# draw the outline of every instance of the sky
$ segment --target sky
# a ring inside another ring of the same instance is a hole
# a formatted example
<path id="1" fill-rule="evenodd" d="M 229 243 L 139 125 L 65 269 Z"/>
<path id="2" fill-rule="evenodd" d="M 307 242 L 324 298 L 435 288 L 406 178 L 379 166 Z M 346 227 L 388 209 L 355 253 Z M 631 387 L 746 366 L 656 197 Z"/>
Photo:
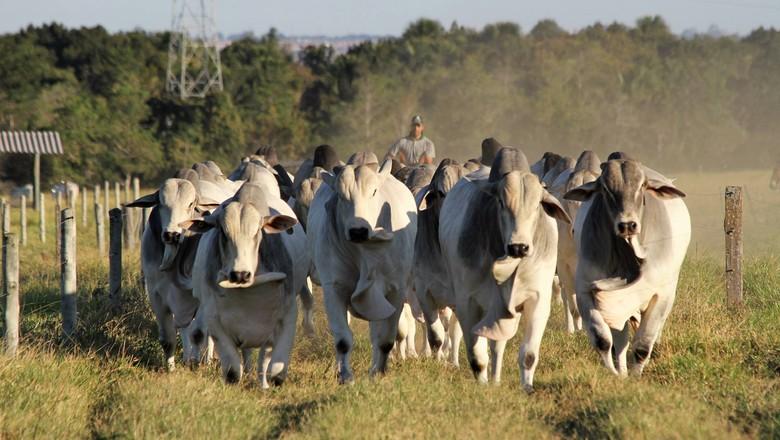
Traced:
<path id="1" fill-rule="evenodd" d="M 676 33 L 693 28 L 705 32 L 712 24 L 729 33 L 746 34 L 758 26 L 780 28 L 780 1 L 776 0 L 482 0 L 395 0 L 385 1 L 363 0 L 290 0 L 273 2 L 264 0 L 216 0 L 217 31 L 227 35 L 250 31 L 261 36 L 274 26 L 283 35 L 315 35 L 338 36 L 351 34 L 400 35 L 409 23 L 420 17 L 436 19 L 447 27 L 454 21 L 472 28 L 482 28 L 485 24 L 501 21 L 517 22 L 528 32 L 539 19 L 552 18 L 566 30 L 576 30 L 598 21 L 603 23 L 620 22 L 632 25 L 639 16 L 661 15 Z M 0 33 L 14 32 L 30 24 L 39 24 L 57 21 L 69 27 L 101 25 L 111 31 L 141 29 L 158 31 L 170 28 L 173 0 L 0 0 Z"/>

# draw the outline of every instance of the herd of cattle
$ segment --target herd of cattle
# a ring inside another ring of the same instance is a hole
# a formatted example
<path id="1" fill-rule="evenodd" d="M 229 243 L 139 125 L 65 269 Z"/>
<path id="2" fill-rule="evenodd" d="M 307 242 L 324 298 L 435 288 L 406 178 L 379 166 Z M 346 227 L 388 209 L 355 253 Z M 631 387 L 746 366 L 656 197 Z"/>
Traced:
<path id="1" fill-rule="evenodd" d="M 274 152 L 266 149 L 246 158 L 227 176 L 212 162 L 198 163 L 164 181 L 156 192 L 129 203 L 129 207 L 153 207 L 142 243 L 142 267 L 168 368 L 173 369 L 177 333 L 181 333 L 185 363 L 209 362 L 215 344 L 225 382 L 236 382 L 251 368 L 251 350 L 259 348 L 257 371 L 263 387 L 283 383 L 288 371 L 301 298 L 304 332 L 313 332 L 312 282 L 321 286 L 341 384 L 353 381 L 350 359 L 353 345 L 350 316 L 369 321 L 372 355 L 371 374 L 384 373 L 395 345 L 399 357 L 415 356 L 415 322 L 425 322 L 425 353 L 458 365 L 458 347 L 463 340 L 471 369 L 479 382 L 500 381 L 504 348 L 522 323 L 523 335 L 518 359 L 523 387 L 530 392 L 553 296 L 562 296 L 568 332 L 584 329 L 607 369 L 616 374 L 641 373 L 674 303 L 679 272 L 690 240 L 690 218 L 679 189 L 669 179 L 622 153 L 612 153 L 604 163 L 591 151 L 584 151 L 577 160 L 548 152 L 531 166 L 522 151 L 485 139 L 481 157 L 462 164 L 446 158 L 436 167 L 425 165 L 405 167 L 390 159 L 380 163 L 372 152 L 354 153 L 344 165 L 330 146 L 320 146 L 292 177 L 278 162 Z M 634 331 L 630 364 L 628 354 L 630 330 Z"/>

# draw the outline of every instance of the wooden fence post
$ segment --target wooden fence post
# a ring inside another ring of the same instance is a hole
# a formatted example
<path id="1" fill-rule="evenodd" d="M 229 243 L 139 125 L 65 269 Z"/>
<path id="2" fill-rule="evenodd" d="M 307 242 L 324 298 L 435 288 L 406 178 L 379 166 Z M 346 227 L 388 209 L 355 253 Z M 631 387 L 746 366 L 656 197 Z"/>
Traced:
<path id="1" fill-rule="evenodd" d="M 87 206 L 88 194 L 88 190 L 87 186 L 83 186 L 82 189 L 82 225 L 85 229 L 88 223 L 88 213 Z"/>
<path id="2" fill-rule="evenodd" d="M 102 205 L 99 202 L 94 204 L 94 209 L 96 229 L 97 246 L 100 257 L 105 257 L 105 229 L 104 224 L 105 220 L 105 216 Z"/>
<path id="3" fill-rule="evenodd" d="M 733 306 L 741 305 L 743 301 L 743 287 L 742 264 L 743 255 L 742 228 L 742 214 L 743 210 L 742 187 L 734 186 L 727 186 L 725 192 L 725 217 L 724 221 L 725 239 L 725 252 L 726 260 L 725 265 L 727 297 L 729 304 Z"/>
<path id="4" fill-rule="evenodd" d="M 74 215 L 74 210 L 67 208 L 61 211 L 61 250 L 60 254 L 61 268 L 61 306 L 63 335 L 65 339 L 71 338 L 76 328 L 77 310 L 77 304 L 76 300 L 77 290 L 77 265 L 76 242 L 76 227 Z"/>
<path id="5" fill-rule="evenodd" d="M 17 351 L 19 340 L 19 318 L 20 312 L 19 289 L 19 266 L 18 243 L 17 237 L 13 234 L 5 234 L 3 237 L 3 263 L 4 285 L 4 295 L 6 296 L 5 313 L 5 333 L 6 353 L 10 356 L 15 356 Z"/>
<path id="6" fill-rule="evenodd" d="M 128 250 L 133 250 L 135 247 L 137 236 L 137 231 L 135 227 L 136 225 L 134 220 L 133 209 L 125 206 L 120 209 L 122 209 L 123 225 L 123 231 L 124 235 L 123 239 L 125 246 Z"/>
<path id="7" fill-rule="evenodd" d="M 2 199 L 2 235 L 7 234 L 11 232 L 10 209 L 10 202 L 8 202 L 4 199 Z"/>
<path id="8" fill-rule="evenodd" d="M 109 201 L 110 197 L 110 188 L 109 183 L 108 181 L 104 181 L 104 207 L 107 212 L 110 209 L 110 205 Z"/>
<path id="9" fill-rule="evenodd" d="M 122 210 L 118 208 L 109 210 L 110 226 L 109 253 L 109 298 L 114 310 L 118 310 L 121 299 L 122 259 Z"/>
<path id="10" fill-rule="evenodd" d="M 21 245 L 26 247 L 27 241 L 27 217 L 26 212 L 27 204 L 27 200 L 25 195 L 20 195 L 20 223 Z"/>
<path id="11" fill-rule="evenodd" d="M 54 208 L 55 214 L 55 232 L 56 254 L 57 258 L 60 259 L 61 253 L 62 244 L 61 217 L 61 206 L 60 202 L 61 198 L 58 192 L 55 197 L 55 204 Z"/>
<path id="12" fill-rule="evenodd" d="M 121 200 L 121 190 L 120 186 L 121 186 L 119 182 L 115 182 L 115 203 L 116 201 L 115 207 L 120 209 L 122 205 Z"/>
<path id="13" fill-rule="evenodd" d="M 131 186 L 132 180 L 130 174 L 126 174 L 125 179 L 123 183 L 124 191 L 124 199 L 125 203 L 129 203 L 130 202 Z"/>
<path id="14" fill-rule="evenodd" d="M 38 208 L 39 218 L 39 236 L 41 243 L 46 243 L 46 227 L 45 204 L 45 198 L 41 195 L 39 198 L 39 204 Z"/>
<path id="15" fill-rule="evenodd" d="M 42 195 L 40 185 L 40 153 L 34 153 L 34 172 L 33 193 L 35 209 L 38 210 L 40 209 L 40 205 L 43 203 L 42 199 Z"/>
<path id="16" fill-rule="evenodd" d="M 137 177 L 133 177 L 132 181 L 133 187 L 133 198 L 131 201 L 137 200 L 140 196 L 140 179 Z"/>

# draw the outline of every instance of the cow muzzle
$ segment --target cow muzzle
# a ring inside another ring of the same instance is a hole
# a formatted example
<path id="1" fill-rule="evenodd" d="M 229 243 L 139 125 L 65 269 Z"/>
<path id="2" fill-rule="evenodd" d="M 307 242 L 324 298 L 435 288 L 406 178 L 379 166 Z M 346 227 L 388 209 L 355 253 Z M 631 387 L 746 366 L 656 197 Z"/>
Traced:
<path id="1" fill-rule="evenodd" d="M 262 284 L 278 282 L 283 282 L 287 276 L 285 273 L 277 272 L 266 272 L 253 275 L 251 272 L 245 271 L 230 271 L 225 278 L 223 273 L 221 279 L 218 283 L 219 286 L 225 289 L 242 289 L 257 286 Z"/>
<path id="2" fill-rule="evenodd" d="M 357 243 L 361 243 L 367 241 L 369 237 L 369 229 L 365 227 L 359 227 L 357 228 L 350 228 L 348 231 L 348 236 L 350 241 Z"/>
<path id="3" fill-rule="evenodd" d="M 508 256 L 514 258 L 523 258 L 529 256 L 531 249 L 529 245 L 524 243 L 520 243 L 518 244 L 511 244 L 507 245 L 506 251 Z"/>
<path id="4" fill-rule="evenodd" d="M 164 244 L 175 245 L 179 243 L 181 239 L 181 233 L 176 231 L 164 231 L 162 234 L 162 240 Z"/>
<path id="5" fill-rule="evenodd" d="M 363 243 L 367 242 L 378 243 L 390 241 L 393 237 L 394 234 L 381 228 L 370 229 L 365 227 L 358 227 L 348 229 L 348 240 L 354 243 Z"/>

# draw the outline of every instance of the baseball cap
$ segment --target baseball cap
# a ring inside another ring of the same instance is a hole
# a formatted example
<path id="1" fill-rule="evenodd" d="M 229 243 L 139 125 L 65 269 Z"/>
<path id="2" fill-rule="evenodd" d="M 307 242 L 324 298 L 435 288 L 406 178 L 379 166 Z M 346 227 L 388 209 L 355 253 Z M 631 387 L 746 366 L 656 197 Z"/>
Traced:
<path id="1" fill-rule="evenodd" d="M 414 115 L 411 121 L 412 124 L 422 124 L 423 122 L 422 117 L 419 115 Z"/>

